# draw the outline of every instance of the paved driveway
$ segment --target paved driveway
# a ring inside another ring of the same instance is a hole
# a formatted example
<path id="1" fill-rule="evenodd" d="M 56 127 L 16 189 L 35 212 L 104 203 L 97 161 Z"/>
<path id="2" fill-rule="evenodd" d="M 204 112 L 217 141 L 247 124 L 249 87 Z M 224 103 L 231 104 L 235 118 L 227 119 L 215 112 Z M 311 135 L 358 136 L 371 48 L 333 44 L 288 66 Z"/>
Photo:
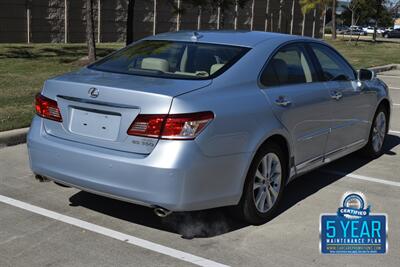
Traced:
<path id="1" fill-rule="evenodd" d="M 390 71 L 379 76 L 390 84 L 394 103 L 391 130 L 385 145 L 385 154 L 377 160 L 367 161 L 351 155 L 294 181 L 288 187 L 279 215 L 264 225 L 255 227 L 238 223 L 228 217 L 222 209 L 175 214 L 163 219 L 156 217 L 150 209 L 94 195 L 70 188 L 59 187 L 53 183 L 38 183 L 33 177 L 29 169 L 25 145 L 0 149 L 0 266 L 187 266 L 191 265 L 216 266 L 220 264 L 235 266 L 342 266 L 352 265 L 373 266 L 400 266 L 400 123 L 400 71 Z M 320 255 L 319 250 L 319 218 L 321 213 L 334 213 L 338 207 L 341 196 L 347 191 L 364 191 L 373 212 L 387 213 L 389 220 L 389 252 L 385 255 L 353 256 L 333 255 Z"/>

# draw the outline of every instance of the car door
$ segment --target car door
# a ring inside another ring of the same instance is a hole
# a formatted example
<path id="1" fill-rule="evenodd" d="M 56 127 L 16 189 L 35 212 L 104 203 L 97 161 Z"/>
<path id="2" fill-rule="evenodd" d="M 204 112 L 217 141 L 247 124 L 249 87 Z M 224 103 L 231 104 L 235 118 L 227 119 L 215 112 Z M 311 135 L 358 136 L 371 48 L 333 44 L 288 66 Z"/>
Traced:
<path id="1" fill-rule="evenodd" d="M 369 123 L 375 95 L 373 91 L 365 90 L 362 83 L 357 80 L 357 74 L 351 66 L 333 49 L 325 45 L 312 42 L 309 46 L 316 59 L 320 75 L 330 93 L 331 100 L 328 105 L 331 109 L 332 113 L 331 129 L 326 147 L 326 154 L 328 156 L 364 142 L 370 127 Z"/>
<path id="2" fill-rule="evenodd" d="M 307 52 L 302 44 L 289 44 L 279 49 L 268 62 L 260 78 L 260 83 L 275 115 L 289 132 L 291 136 L 293 146 L 294 162 L 299 172 L 312 168 L 322 162 L 325 147 L 330 126 L 331 111 L 329 105 L 331 99 L 329 93 L 324 84 L 318 81 L 317 75 L 314 67 Z"/>

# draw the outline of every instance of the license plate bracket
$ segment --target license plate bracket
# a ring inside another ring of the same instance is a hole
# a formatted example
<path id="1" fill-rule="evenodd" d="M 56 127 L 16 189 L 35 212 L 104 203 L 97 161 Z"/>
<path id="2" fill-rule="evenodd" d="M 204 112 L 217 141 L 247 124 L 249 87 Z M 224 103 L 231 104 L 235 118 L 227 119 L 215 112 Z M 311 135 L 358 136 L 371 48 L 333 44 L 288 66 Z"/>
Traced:
<path id="1" fill-rule="evenodd" d="M 73 133 L 89 137 L 113 141 L 117 140 L 119 133 L 121 118 L 121 114 L 103 112 L 99 111 L 74 108 L 72 108 L 71 113 L 71 121 L 70 125 L 69 130 Z"/>

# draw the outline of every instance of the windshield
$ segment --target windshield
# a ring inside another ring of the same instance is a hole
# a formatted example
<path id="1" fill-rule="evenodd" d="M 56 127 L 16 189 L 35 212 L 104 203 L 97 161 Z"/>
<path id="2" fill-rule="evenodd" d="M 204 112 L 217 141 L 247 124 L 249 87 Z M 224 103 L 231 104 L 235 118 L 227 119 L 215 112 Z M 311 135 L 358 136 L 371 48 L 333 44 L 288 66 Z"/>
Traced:
<path id="1" fill-rule="evenodd" d="M 214 77 L 219 75 L 227 69 L 243 56 L 249 49 L 243 47 L 190 42 L 162 41 L 142 41 L 119 51 L 95 63 L 88 67 L 96 70 L 119 73 L 150 76 L 157 77 L 164 77 L 190 79 L 205 79 Z"/>

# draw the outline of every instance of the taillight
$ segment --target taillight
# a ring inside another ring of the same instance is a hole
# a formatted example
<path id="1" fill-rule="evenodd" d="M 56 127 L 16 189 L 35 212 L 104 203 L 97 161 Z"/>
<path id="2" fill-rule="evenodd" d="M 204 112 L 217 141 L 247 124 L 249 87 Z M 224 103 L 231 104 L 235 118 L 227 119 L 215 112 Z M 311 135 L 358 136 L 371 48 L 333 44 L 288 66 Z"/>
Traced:
<path id="1" fill-rule="evenodd" d="M 44 96 L 39 93 L 39 94 L 36 95 L 35 100 L 35 105 L 36 113 L 41 117 L 60 122 L 62 122 L 62 117 L 56 101 L 55 101 Z"/>
<path id="2" fill-rule="evenodd" d="M 166 120 L 166 122 L 161 137 L 164 138 L 191 139 L 195 138 L 207 125 L 214 117 L 214 114 L 211 112 L 200 112 L 198 113 L 169 115 Z"/>
<path id="3" fill-rule="evenodd" d="M 206 111 L 208 112 L 203 112 L 183 114 L 161 115 L 138 115 L 128 130 L 128 135 L 132 135 L 168 139 L 194 139 L 207 125 L 215 116 L 212 112 Z"/>
<path id="4" fill-rule="evenodd" d="M 133 135 L 151 137 L 159 138 L 161 134 L 161 130 L 163 126 L 166 115 L 138 115 L 128 130 L 128 135 Z"/>

